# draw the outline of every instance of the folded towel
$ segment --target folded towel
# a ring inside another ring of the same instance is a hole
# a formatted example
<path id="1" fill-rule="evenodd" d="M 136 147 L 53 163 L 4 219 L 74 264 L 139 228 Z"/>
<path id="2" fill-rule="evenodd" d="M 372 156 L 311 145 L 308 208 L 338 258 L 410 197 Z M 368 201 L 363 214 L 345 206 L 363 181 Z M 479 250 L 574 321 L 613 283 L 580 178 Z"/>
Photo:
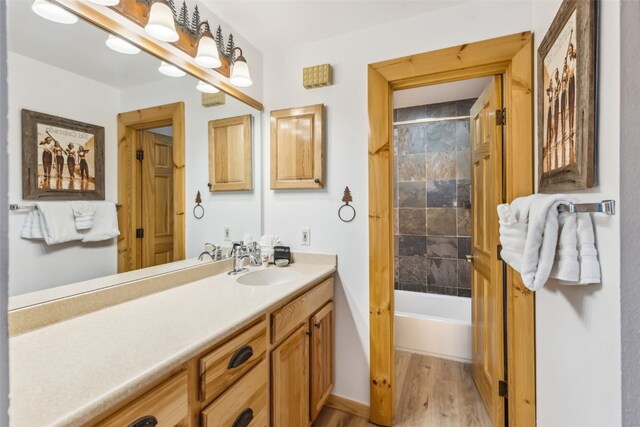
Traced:
<path id="1" fill-rule="evenodd" d="M 39 218 L 40 229 L 45 242 L 50 245 L 73 241 L 82 239 L 82 235 L 76 230 L 75 219 L 69 202 L 37 202 L 36 207 L 38 212 L 33 218 L 34 223 L 36 216 Z M 37 229 L 33 232 L 37 235 Z M 35 223 L 32 227 L 36 228 Z"/>
<path id="2" fill-rule="evenodd" d="M 84 230 L 92 228 L 94 223 L 95 209 L 95 204 L 89 202 L 79 201 L 71 202 L 72 209 L 75 217 L 76 229 L 79 230 Z"/>
<path id="3" fill-rule="evenodd" d="M 42 240 L 44 238 L 40 224 L 40 214 L 38 210 L 34 209 L 28 213 L 28 214 L 22 229 L 21 236 L 22 238 L 33 239 L 37 239 Z"/>
<path id="4" fill-rule="evenodd" d="M 83 233 L 81 237 L 83 242 L 92 242 L 112 239 L 116 237 L 120 234 L 118 227 L 117 211 L 114 203 L 110 202 L 94 202 L 95 208 L 94 223 L 92 228 Z"/>
<path id="5" fill-rule="evenodd" d="M 514 200 L 511 205 L 498 205 L 498 213 L 500 220 L 500 237 L 503 248 L 501 252 L 502 258 L 517 271 L 521 274 L 525 286 L 534 291 L 540 289 L 550 277 L 574 284 L 600 283 L 600 268 L 598 262 L 592 223 L 589 214 L 573 214 L 565 212 L 557 212 L 560 204 L 576 203 L 574 198 L 564 195 L 546 195 L 538 194 Z"/>

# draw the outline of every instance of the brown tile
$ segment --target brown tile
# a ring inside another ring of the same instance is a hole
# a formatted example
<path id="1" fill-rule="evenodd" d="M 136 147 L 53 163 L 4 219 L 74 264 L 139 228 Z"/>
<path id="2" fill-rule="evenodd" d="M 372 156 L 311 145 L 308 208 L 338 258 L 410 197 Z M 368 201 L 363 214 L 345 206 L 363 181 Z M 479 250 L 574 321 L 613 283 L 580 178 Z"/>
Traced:
<path id="1" fill-rule="evenodd" d="M 468 237 L 459 237 L 457 246 L 458 246 L 458 258 L 463 260 L 466 259 L 466 255 L 471 255 L 472 250 L 471 245 L 471 239 Z"/>
<path id="2" fill-rule="evenodd" d="M 399 249 L 398 254 L 401 256 L 423 256 L 426 252 L 426 236 L 399 236 Z"/>
<path id="3" fill-rule="evenodd" d="M 471 209 L 456 208 L 457 224 L 457 236 L 471 236 L 472 227 L 471 216 Z"/>
<path id="4" fill-rule="evenodd" d="M 426 253 L 428 257 L 441 258 L 457 258 L 458 251 L 457 246 L 457 237 L 427 237 L 426 246 Z"/>
<path id="5" fill-rule="evenodd" d="M 441 286 L 456 287 L 458 282 L 457 274 L 458 260 L 452 259 L 428 258 L 427 263 L 428 274 L 427 277 L 427 282 L 429 286 Z"/>
<path id="6" fill-rule="evenodd" d="M 426 285 L 427 281 L 427 257 L 419 256 L 406 257 L 402 256 L 398 260 L 398 279 L 399 283 L 405 283 Z"/>
<path id="7" fill-rule="evenodd" d="M 426 154 L 426 179 L 431 180 L 445 180 L 454 179 L 456 176 L 456 160 L 457 156 L 455 152 L 431 152 Z"/>
<path id="8" fill-rule="evenodd" d="M 471 151 L 459 151 L 455 153 L 456 155 L 456 179 L 464 179 L 471 180 Z"/>
<path id="9" fill-rule="evenodd" d="M 404 235 L 418 235 L 422 236 L 426 235 L 426 209 L 417 208 L 413 209 L 399 209 L 399 234 Z"/>
<path id="10" fill-rule="evenodd" d="M 398 207 L 425 208 L 426 206 L 426 182 L 400 182 L 398 185 Z"/>
<path id="11" fill-rule="evenodd" d="M 464 260 L 458 260 L 458 288 L 471 289 L 471 264 Z"/>
<path id="12" fill-rule="evenodd" d="M 427 211 L 427 235 L 456 236 L 456 209 L 450 208 L 429 208 Z"/>
<path id="13" fill-rule="evenodd" d="M 402 155 L 395 158 L 397 173 L 397 181 L 426 181 L 426 154 L 410 154 L 408 155 Z"/>
<path id="14" fill-rule="evenodd" d="M 434 180 L 432 181 L 427 181 L 426 189 L 427 207 L 456 207 L 456 195 L 457 189 L 455 180 Z"/>
<path id="15" fill-rule="evenodd" d="M 422 153 L 426 153 L 427 149 L 426 124 L 416 124 L 414 125 L 401 125 L 397 126 L 397 132 L 394 131 L 394 152 L 399 155 Z"/>
<path id="16" fill-rule="evenodd" d="M 399 208 L 398 210 L 397 208 L 393 210 L 394 218 L 393 216 L 394 222 L 394 235 L 399 235 Z"/>

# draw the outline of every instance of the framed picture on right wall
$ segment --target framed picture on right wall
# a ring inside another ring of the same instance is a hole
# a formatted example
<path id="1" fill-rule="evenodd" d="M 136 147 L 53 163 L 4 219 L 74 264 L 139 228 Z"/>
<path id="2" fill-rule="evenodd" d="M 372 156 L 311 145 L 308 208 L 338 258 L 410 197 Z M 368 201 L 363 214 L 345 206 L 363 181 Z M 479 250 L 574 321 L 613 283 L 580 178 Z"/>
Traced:
<path id="1" fill-rule="evenodd" d="M 596 70 L 597 22 L 598 2 L 594 0 L 564 0 L 538 50 L 538 80 L 537 84 L 539 176 L 538 192 L 547 193 L 591 188 L 595 182 L 596 154 L 596 107 L 597 81 Z"/>

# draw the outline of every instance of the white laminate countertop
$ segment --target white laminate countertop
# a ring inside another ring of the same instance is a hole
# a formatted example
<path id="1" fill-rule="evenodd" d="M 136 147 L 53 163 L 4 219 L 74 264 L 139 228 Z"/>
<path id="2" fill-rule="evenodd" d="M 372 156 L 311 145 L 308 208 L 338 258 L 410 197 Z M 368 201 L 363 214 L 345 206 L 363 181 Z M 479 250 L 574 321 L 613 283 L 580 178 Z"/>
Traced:
<path id="1" fill-rule="evenodd" d="M 62 425 L 79 425 L 100 414 L 110 407 L 144 390 L 169 370 L 178 366 L 304 289 L 316 284 L 337 270 L 335 265 L 295 263 L 288 268 L 303 273 L 301 278 L 284 284 L 265 286 L 249 286 L 237 284 L 235 277 L 221 274 L 70 319 L 10 338 L 10 422 L 12 427 Z"/>

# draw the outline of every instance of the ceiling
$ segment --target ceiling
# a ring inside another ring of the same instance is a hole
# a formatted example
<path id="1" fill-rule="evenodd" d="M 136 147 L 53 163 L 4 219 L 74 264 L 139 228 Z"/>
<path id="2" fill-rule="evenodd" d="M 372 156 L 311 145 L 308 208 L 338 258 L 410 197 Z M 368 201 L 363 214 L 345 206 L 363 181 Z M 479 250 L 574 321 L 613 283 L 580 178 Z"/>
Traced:
<path id="1" fill-rule="evenodd" d="M 105 45 L 108 33 L 81 19 L 75 24 L 71 25 L 58 24 L 44 19 L 32 12 L 31 7 L 32 1 L 20 0 L 9 0 L 7 5 L 8 29 L 8 50 L 108 85 L 120 89 L 131 87 L 161 79 L 167 78 L 158 72 L 159 60 L 144 52 L 134 55 L 124 55 L 113 51 Z"/>
<path id="2" fill-rule="evenodd" d="M 294 44 L 301 44 L 324 39 L 408 18 L 464 3 L 465 0 L 283 0 L 199 0 L 253 45 L 263 52 L 268 52 L 276 48 Z"/>
<path id="3" fill-rule="evenodd" d="M 479 97 L 485 88 L 491 81 L 493 77 L 482 77 L 480 78 L 470 79 L 409 89 L 394 92 L 394 108 L 400 108 L 432 104 L 453 101 L 475 98 Z"/>

